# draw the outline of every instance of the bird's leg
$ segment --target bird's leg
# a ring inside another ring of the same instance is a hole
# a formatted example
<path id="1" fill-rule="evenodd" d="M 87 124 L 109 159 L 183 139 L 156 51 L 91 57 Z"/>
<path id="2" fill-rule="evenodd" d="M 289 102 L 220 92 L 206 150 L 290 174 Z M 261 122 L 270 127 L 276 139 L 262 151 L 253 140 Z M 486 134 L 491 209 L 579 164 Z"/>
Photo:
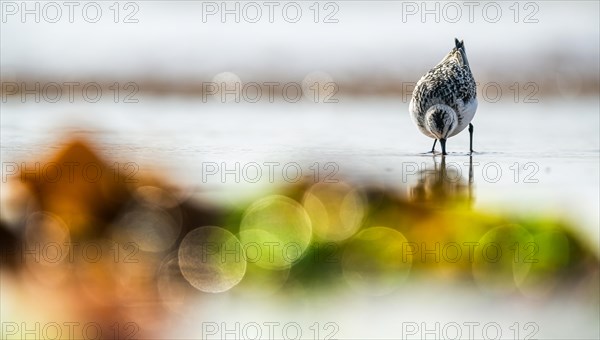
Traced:
<path id="1" fill-rule="evenodd" d="M 435 148 L 437 141 L 437 139 L 434 139 L 434 141 L 431 151 L 431 153 L 435 153 Z"/>
<path id="2" fill-rule="evenodd" d="M 469 127 L 470 141 L 470 152 L 472 155 L 473 151 L 473 134 L 474 128 L 472 123 L 469 123 Z"/>
<path id="3" fill-rule="evenodd" d="M 447 155 L 446 150 L 446 139 L 440 139 L 440 143 L 442 148 L 442 155 Z"/>

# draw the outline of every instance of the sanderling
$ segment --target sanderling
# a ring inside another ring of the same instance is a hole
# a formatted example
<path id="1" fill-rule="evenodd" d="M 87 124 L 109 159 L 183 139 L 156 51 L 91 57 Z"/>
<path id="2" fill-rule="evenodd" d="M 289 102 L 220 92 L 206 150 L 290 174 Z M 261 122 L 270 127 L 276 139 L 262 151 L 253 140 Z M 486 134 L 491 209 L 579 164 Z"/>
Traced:
<path id="1" fill-rule="evenodd" d="M 445 146 L 447 138 L 457 135 L 469 125 L 470 141 L 470 152 L 473 152 L 472 144 L 473 140 L 473 127 L 471 123 L 477 108 L 476 85 L 469 66 L 463 42 L 455 38 L 455 46 L 446 57 L 418 81 L 412 95 L 409 110 L 413 120 L 421 132 L 427 136 L 435 139 L 431 152 L 434 152 L 437 140 L 439 140 L 442 147 L 442 154 L 447 155 Z"/>

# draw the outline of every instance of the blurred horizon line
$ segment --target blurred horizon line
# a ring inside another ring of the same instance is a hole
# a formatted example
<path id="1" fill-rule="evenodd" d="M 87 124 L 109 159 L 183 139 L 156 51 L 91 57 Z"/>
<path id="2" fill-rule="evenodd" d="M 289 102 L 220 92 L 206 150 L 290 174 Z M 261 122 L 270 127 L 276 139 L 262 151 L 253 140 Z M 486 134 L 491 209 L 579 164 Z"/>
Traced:
<path id="1" fill-rule="evenodd" d="M 151 77 L 139 77 L 134 80 L 118 78 L 98 77 L 83 77 L 75 79 L 52 79 L 48 77 L 25 77 L 13 79 L 2 77 L 0 91 L 3 103 L 18 96 L 43 95 L 53 99 L 59 97 L 57 101 L 69 97 L 69 93 L 79 96 L 85 88 L 93 97 L 98 89 L 103 93 L 123 97 L 140 94 L 149 95 L 178 95 L 188 97 L 203 97 L 218 95 L 223 91 L 225 96 L 233 96 L 236 92 L 245 99 L 258 97 L 258 102 L 267 98 L 298 97 L 306 92 L 324 100 L 333 99 L 337 96 L 381 96 L 410 98 L 415 85 L 420 77 L 404 77 L 384 76 L 358 77 L 351 79 L 335 80 L 328 76 L 291 80 L 284 77 L 268 80 L 254 78 L 243 81 L 233 73 L 225 72 L 226 76 L 217 79 L 213 78 L 183 79 L 179 80 Z M 600 80 L 594 74 L 578 77 L 547 74 L 534 80 L 509 79 L 505 76 L 495 77 L 491 75 L 478 78 L 477 87 L 478 97 L 483 96 L 492 101 L 507 96 L 533 103 L 537 97 L 560 96 L 574 97 L 594 95 L 600 93 Z"/>

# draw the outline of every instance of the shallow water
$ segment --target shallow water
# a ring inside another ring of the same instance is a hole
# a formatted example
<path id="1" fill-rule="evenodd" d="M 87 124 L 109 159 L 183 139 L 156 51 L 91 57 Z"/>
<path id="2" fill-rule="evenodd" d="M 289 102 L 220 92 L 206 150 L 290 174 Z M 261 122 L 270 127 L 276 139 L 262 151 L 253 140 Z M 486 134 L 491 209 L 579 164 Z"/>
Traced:
<path id="1" fill-rule="evenodd" d="M 92 140 L 100 152 L 110 161 L 137 163 L 141 174 L 157 171 L 177 184 L 209 194 L 213 200 L 229 203 L 249 197 L 272 186 L 294 181 L 300 177 L 297 171 L 310 180 L 318 173 L 321 177 L 397 188 L 403 192 L 420 177 L 416 171 L 440 165 L 441 156 L 427 153 L 433 141 L 420 134 L 410 120 L 405 102 L 389 98 L 341 99 L 337 104 L 316 104 L 307 102 L 250 104 L 226 103 L 177 98 L 143 98 L 136 104 L 95 103 L 53 105 L 30 103 L 7 103 L 2 106 L 2 162 L 30 162 L 55 151 L 70 133 Z M 540 103 L 530 104 L 506 102 L 481 103 L 474 121 L 474 148 L 476 152 L 472 157 L 472 187 L 475 207 L 524 212 L 536 211 L 568 216 L 576 221 L 594 248 L 598 248 L 599 133 L 598 98 L 559 100 L 541 98 Z M 449 155 L 445 159 L 446 167 L 458 170 L 464 179 L 469 178 L 468 131 L 448 140 Z"/>
<path id="2" fill-rule="evenodd" d="M 139 104 L 118 104 L 110 103 L 61 105 L 10 103 L 2 105 L 1 150 L 2 162 L 36 162 L 57 151 L 70 135 L 93 140 L 98 151 L 110 162 L 134 162 L 139 165 L 139 175 L 157 172 L 174 183 L 187 188 L 198 198 L 229 204 L 248 200 L 296 178 L 293 170 L 287 177 L 281 170 L 288 164 L 297 163 L 304 177 L 313 179 L 317 162 L 321 177 L 395 188 L 405 195 L 419 178 L 417 171 L 442 165 L 440 155 L 427 154 L 432 141 L 417 132 L 407 113 L 407 103 L 390 98 L 342 99 L 336 104 L 291 103 L 269 104 L 204 103 L 200 100 L 174 98 L 142 98 Z M 567 292 L 543 301 L 516 298 L 500 299 L 467 289 L 417 281 L 414 287 L 406 287 L 384 298 L 373 299 L 342 289 L 332 294 L 304 294 L 288 296 L 283 292 L 270 299 L 258 300 L 226 294 L 211 296 L 202 294 L 183 317 L 175 319 L 164 335 L 168 338 L 205 337 L 217 328 L 214 338 L 220 338 L 230 328 L 238 338 L 247 325 L 259 324 L 264 338 L 268 338 L 266 323 L 279 322 L 277 333 L 292 320 L 301 328 L 303 338 L 315 338 L 315 321 L 322 337 L 335 330 L 335 338 L 397 338 L 410 333 L 405 327 L 418 326 L 414 338 L 444 336 L 443 327 L 454 322 L 459 325 L 465 339 L 469 338 L 467 323 L 479 323 L 473 336 L 478 337 L 486 324 L 500 327 L 503 339 L 513 339 L 515 322 L 523 338 L 536 327 L 535 338 L 597 338 L 597 306 Z M 474 121 L 476 154 L 468 156 L 468 135 L 466 131 L 448 141 L 449 154 L 445 159 L 445 167 L 457 170 L 465 181 L 469 178 L 469 160 L 472 165 L 472 190 L 474 208 L 515 213 L 537 213 L 564 216 L 575 221 L 581 235 L 596 252 L 598 248 L 599 127 L 598 98 L 572 100 L 541 100 L 539 104 L 482 103 Z M 225 168 L 234 170 L 237 162 L 242 170 L 246 164 L 257 163 L 262 173 L 257 183 L 252 183 L 255 176 L 228 174 L 222 177 Z M 424 335 L 426 329 L 434 329 L 440 323 L 438 334 Z M 277 165 L 271 180 L 267 163 Z M 207 171 L 216 165 L 217 173 Z"/>

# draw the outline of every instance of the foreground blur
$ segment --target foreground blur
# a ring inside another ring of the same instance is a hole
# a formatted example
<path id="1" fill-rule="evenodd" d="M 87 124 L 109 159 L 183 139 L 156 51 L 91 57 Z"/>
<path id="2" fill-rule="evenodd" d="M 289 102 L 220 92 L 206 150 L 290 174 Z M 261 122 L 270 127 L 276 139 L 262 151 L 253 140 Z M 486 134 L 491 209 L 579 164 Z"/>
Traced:
<path id="1" fill-rule="evenodd" d="M 348 290 L 370 299 L 413 287 L 414 283 L 441 282 L 449 286 L 458 285 L 480 297 L 513 298 L 547 301 L 563 293 L 577 300 L 598 303 L 598 257 L 585 246 L 569 221 L 546 216 L 513 216 L 472 209 L 472 183 L 446 166 L 444 158 L 433 170 L 422 171 L 419 182 L 408 188 L 408 195 L 381 188 L 327 180 L 290 184 L 241 206 L 230 207 L 196 200 L 163 175 L 132 179 L 128 170 L 113 166 L 110 160 L 101 159 L 87 142 L 75 139 L 45 163 L 54 165 L 25 170 L 3 185 L 1 229 L 2 255 L 2 334 L 6 339 L 35 338 L 153 338 L 164 336 L 167 320 L 184 319 L 192 305 L 199 306 L 213 294 L 229 294 L 239 299 L 269 297 L 273 300 Z"/>

